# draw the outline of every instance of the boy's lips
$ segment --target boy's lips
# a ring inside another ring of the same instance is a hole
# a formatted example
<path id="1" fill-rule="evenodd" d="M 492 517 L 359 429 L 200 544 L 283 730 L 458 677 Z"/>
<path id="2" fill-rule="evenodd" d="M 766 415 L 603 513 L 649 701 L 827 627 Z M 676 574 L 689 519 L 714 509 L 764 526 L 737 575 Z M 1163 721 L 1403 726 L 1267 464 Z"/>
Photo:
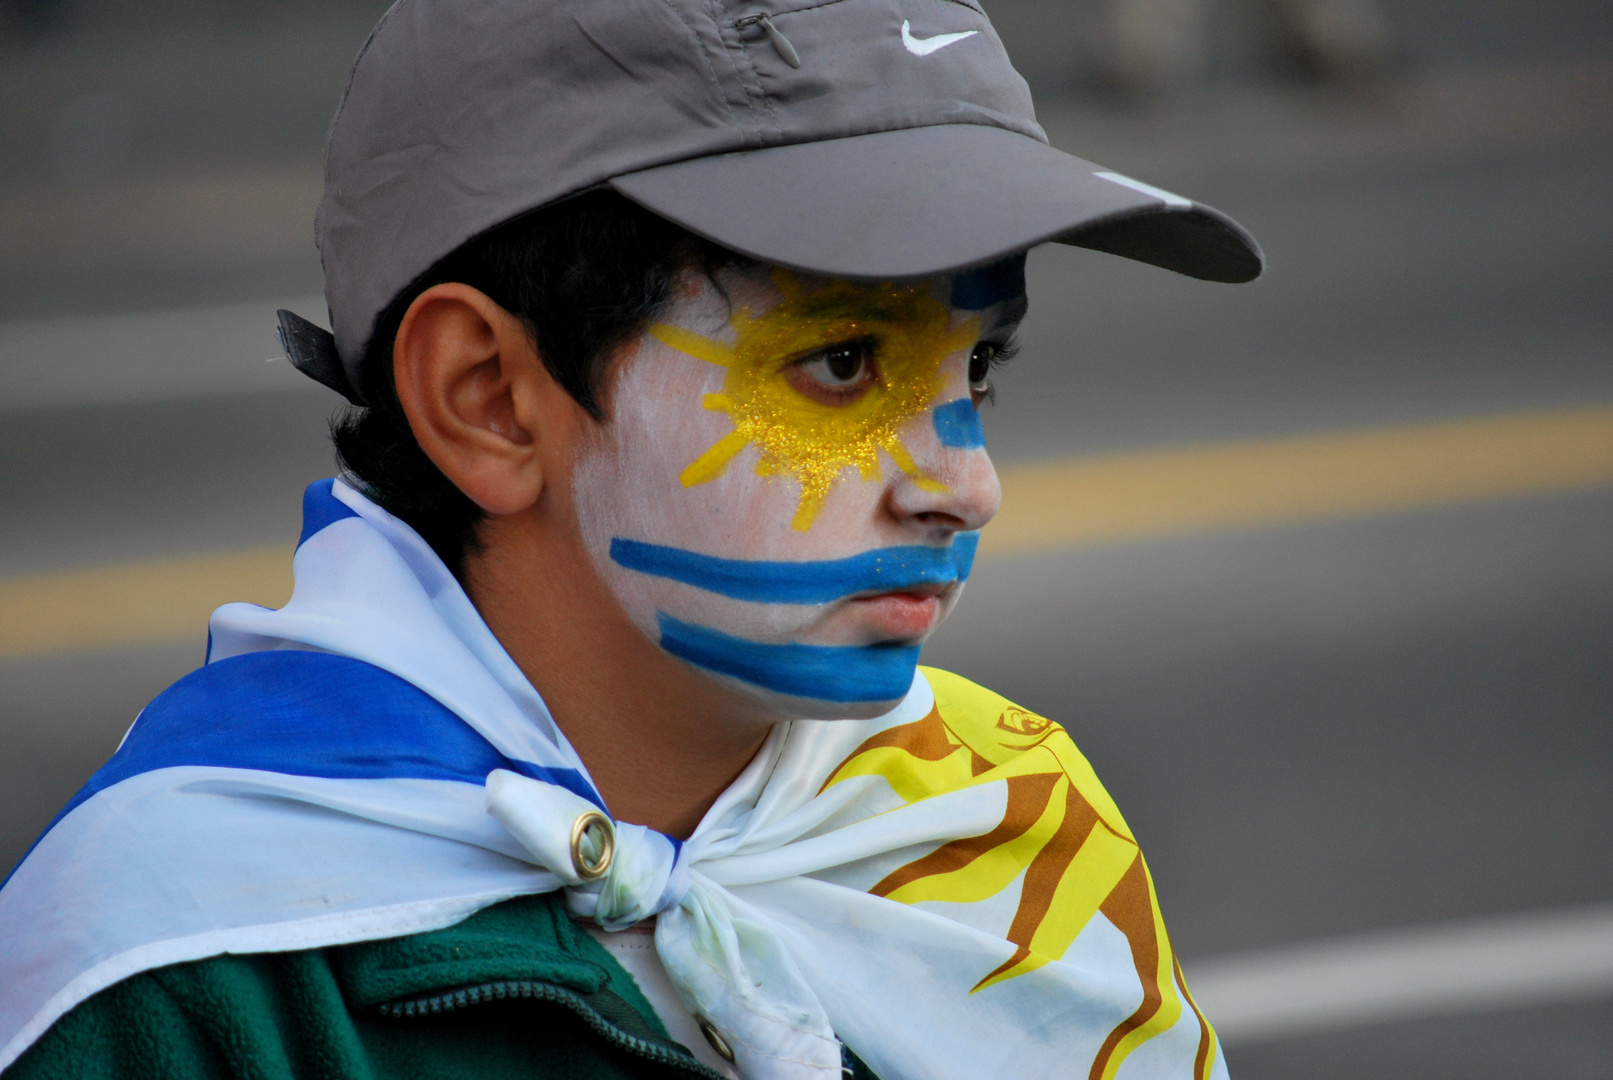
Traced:
<path id="1" fill-rule="evenodd" d="M 887 640 L 918 639 L 933 630 L 939 618 L 942 594 L 953 585 L 926 584 L 917 585 L 901 590 L 863 596 L 850 601 L 851 605 L 880 637 Z"/>

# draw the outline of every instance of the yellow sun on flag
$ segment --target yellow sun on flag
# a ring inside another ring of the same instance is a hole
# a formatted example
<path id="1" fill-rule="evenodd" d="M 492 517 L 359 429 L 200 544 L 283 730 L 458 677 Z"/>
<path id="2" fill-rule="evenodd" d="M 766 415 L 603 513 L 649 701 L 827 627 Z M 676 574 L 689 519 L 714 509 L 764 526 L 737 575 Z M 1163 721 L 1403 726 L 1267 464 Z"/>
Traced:
<path id="1" fill-rule="evenodd" d="M 1214 1033 L 1190 995 L 1165 928 L 1146 863 L 1119 811 L 1063 728 L 955 675 L 924 667 L 923 672 L 935 692 L 935 708 L 923 719 L 888 729 L 867 739 L 833 771 L 824 788 L 857 776 L 882 776 L 906 804 L 974 785 L 1005 781 L 1007 804 L 1001 823 L 987 834 L 957 839 L 890 871 L 868 891 L 907 904 L 931 901 L 972 904 L 997 895 L 1019 880 L 1020 898 L 1006 935 L 1013 952 L 993 970 L 982 974 L 970 993 L 981 992 L 1060 960 L 1090 921 L 1101 913 L 1128 941 L 1144 998 L 1135 1011 L 1112 1030 L 1089 1067 L 1088 1080 L 1112 1080 L 1123 1062 L 1139 1045 L 1175 1026 L 1185 1007 L 1192 1009 L 1201 1031 L 1192 1077 L 1207 1080 L 1213 1067 Z"/>
<path id="2" fill-rule="evenodd" d="M 735 340 L 729 344 L 665 322 L 651 327 L 651 334 L 672 348 L 727 369 L 721 393 L 705 394 L 703 407 L 727 414 L 735 428 L 684 469 L 680 480 L 686 488 L 717 479 L 746 446 L 757 447 L 756 475 L 791 477 L 801 489 L 792 525 L 798 531 L 812 527 L 831 488 L 846 470 L 854 468 L 866 480 L 879 479 L 881 450 L 927 490 L 945 491 L 947 487 L 922 472 L 898 434 L 902 426 L 925 411 L 944 388 L 939 366 L 946 357 L 973 344 L 980 331 L 977 318 L 951 330 L 951 310 L 921 287 L 887 284 L 871 287 L 840 281 L 809 291 L 787 272 L 773 276 L 785 300 L 759 316 L 741 306 L 730 318 Z M 827 404 L 811 399 L 790 385 L 785 375 L 793 363 L 828 346 L 864 340 L 876 343 L 878 378 L 857 399 L 845 404 Z"/>

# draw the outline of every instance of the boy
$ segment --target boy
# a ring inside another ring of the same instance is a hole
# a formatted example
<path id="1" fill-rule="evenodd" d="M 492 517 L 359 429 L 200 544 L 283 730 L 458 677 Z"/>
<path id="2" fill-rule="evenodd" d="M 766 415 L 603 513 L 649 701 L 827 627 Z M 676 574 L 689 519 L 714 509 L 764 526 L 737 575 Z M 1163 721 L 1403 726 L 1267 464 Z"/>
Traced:
<path id="1" fill-rule="evenodd" d="M 344 475 L 308 489 L 293 599 L 279 611 L 229 604 L 211 619 L 208 664 L 162 694 L 0 890 L 0 1069 L 35 1076 L 881 1076 L 1223 1076 L 1215 1035 L 1186 992 L 1135 839 L 1061 728 L 953 675 L 915 669 L 920 645 L 956 600 L 1000 493 L 975 412 L 1024 312 L 1024 249 L 1057 238 L 1217 280 L 1249 280 L 1261 267 L 1253 241 L 1218 213 L 1051 150 L 985 16 L 968 3 L 847 0 L 763 11 L 684 0 L 537 3 L 401 0 L 361 52 L 330 138 L 319 230 L 334 337 L 282 312 L 282 339 L 296 364 L 356 404 L 334 431 Z"/>

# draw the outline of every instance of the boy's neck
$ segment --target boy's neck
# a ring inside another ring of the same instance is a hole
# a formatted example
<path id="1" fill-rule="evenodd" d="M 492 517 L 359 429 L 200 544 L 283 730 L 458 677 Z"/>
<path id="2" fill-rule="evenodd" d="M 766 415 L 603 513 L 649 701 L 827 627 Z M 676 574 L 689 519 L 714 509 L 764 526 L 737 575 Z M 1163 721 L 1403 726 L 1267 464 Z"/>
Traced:
<path id="1" fill-rule="evenodd" d="M 752 703 L 695 674 L 663 652 L 630 622 L 594 569 L 569 516 L 544 499 L 528 513 L 486 519 L 479 535 L 479 548 L 466 558 L 466 591 L 489 627 L 542 697 L 560 728 L 582 759 L 613 817 L 684 839 L 692 832 L 712 804 L 754 757 L 775 721 Z"/>

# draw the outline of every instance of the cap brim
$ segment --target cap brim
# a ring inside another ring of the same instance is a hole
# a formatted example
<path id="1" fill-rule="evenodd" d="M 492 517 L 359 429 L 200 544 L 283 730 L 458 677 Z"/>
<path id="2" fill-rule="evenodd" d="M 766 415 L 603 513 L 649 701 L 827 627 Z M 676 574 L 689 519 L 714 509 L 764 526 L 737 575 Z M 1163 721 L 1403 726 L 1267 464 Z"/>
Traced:
<path id="1" fill-rule="evenodd" d="M 623 175 L 609 182 L 620 193 L 671 221 L 741 254 L 802 271 L 842 278 L 877 280 L 922 277 L 982 265 L 1050 240 L 1139 260 L 1204 280 L 1233 283 L 1253 280 L 1264 267 L 1260 248 L 1244 228 L 1217 211 L 1103 169 L 1017 132 L 981 125 L 959 124 L 904 129 L 697 158 Z"/>

